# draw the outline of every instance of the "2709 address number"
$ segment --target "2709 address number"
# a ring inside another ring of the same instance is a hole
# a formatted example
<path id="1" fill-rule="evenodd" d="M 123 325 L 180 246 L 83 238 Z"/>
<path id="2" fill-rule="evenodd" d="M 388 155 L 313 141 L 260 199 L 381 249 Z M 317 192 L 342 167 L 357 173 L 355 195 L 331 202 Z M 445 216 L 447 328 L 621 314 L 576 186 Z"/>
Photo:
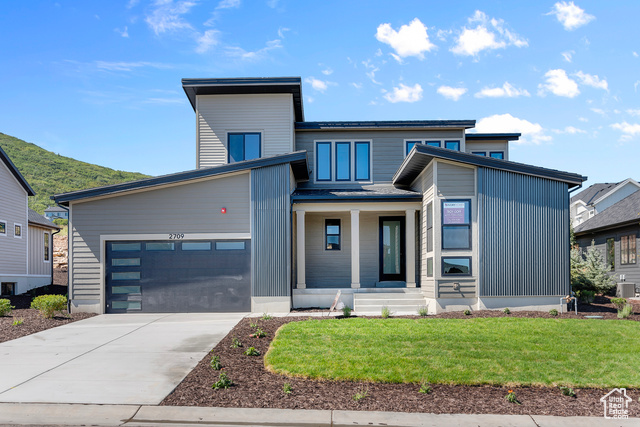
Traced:
<path id="1" fill-rule="evenodd" d="M 172 240 L 179 240 L 184 238 L 184 233 L 178 233 L 174 234 L 170 233 L 169 235 L 169 239 Z"/>

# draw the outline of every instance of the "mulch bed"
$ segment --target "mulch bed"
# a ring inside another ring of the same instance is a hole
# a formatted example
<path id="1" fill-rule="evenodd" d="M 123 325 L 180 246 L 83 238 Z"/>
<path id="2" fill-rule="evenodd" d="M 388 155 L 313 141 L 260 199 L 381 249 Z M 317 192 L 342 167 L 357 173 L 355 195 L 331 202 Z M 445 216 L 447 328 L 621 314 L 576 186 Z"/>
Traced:
<path id="1" fill-rule="evenodd" d="M 513 389 L 521 405 L 506 402 L 507 387 L 485 386 L 432 385 L 432 392 L 428 394 L 419 393 L 419 384 L 397 384 L 318 380 L 287 377 L 269 372 L 264 368 L 263 355 L 267 352 L 271 340 L 280 326 L 289 322 L 309 319 L 300 311 L 301 317 L 275 318 L 266 321 L 259 318 L 244 318 L 211 352 L 220 356 L 224 371 L 235 384 L 229 389 L 213 390 L 212 386 L 218 379 L 220 372 L 210 368 L 210 355 L 206 356 L 172 393 L 160 404 L 168 406 L 189 406 L 344 410 L 448 413 L 491 414 L 528 414 L 566 416 L 603 416 L 603 406 L 599 399 L 611 390 L 605 389 L 575 389 L 576 397 L 564 396 L 557 387 L 517 387 Z M 601 315 L 606 319 L 617 319 L 615 307 L 604 297 L 599 297 L 591 306 L 579 305 L 579 315 L 564 313 L 556 318 L 584 318 L 584 314 Z M 463 318 L 508 316 L 500 311 L 475 311 L 470 317 L 460 313 L 445 313 L 429 318 Z M 640 395 L 640 390 L 634 389 L 626 392 L 634 401 L 629 407 L 632 417 L 640 416 L 640 406 L 636 403 Z M 546 313 L 513 311 L 508 317 L 553 317 Z M 249 338 L 252 332 L 251 323 L 257 323 L 268 336 L 264 338 Z M 260 356 L 247 356 L 242 353 L 252 346 L 261 352 Z M 633 321 L 640 321 L 640 305 L 634 304 L 635 314 L 629 318 Z M 355 393 L 367 391 L 367 397 L 358 401 L 353 400 Z M 233 338 L 238 338 L 244 345 L 240 348 L 231 348 Z M 292 388 L 292 394 L 285 394 L 282 387 L 288 382 Z"/>

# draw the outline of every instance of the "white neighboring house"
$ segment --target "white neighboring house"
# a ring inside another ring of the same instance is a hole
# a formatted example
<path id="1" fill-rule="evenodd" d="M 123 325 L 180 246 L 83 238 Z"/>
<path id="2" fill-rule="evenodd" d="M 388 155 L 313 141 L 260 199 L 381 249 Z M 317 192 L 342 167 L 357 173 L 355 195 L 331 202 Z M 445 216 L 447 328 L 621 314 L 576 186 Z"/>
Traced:
<path id="1" fill-rule="evenodd" d="M 572 224 L 574 228 L 611 206 L 627 197 L 640 189 L 640 184 L 631 178 L 625 180 L 617 183 L 596 183 L 571 198 L 570 213 Z"/>
<path id="2" fill-rule="evenodd" d="M 24 293 L 33 288 L 52 284 L 52 262 L 53 252 L 52 235 L 60 228 L 43 216 L 28 208 L 28 197 L 36 194 L 3 150 L 0 147 L 0 295 L 11 295 Z"/>

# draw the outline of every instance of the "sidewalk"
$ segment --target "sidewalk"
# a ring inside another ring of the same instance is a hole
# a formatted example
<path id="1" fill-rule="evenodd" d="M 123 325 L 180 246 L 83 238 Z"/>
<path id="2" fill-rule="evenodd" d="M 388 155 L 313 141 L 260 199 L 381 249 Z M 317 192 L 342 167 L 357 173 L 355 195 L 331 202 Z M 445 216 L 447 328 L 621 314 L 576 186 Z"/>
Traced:
<path id="1" fill-rule="evenodd" d="M 567 417 L 512 415 L 429 414 L 415 413 L 314 410 L 297 410 L 230 408 L 173 407 L 165 406 L 109 405 L 53 404 L 24 404 L 0 403 L 0 425 L 51 425 L 134 426 L 181 426 L 299 426 L 305 427 L 320 426 L 345 427 L 349 426 L 422 427 L 462 427 L 470 426 L 487 427 L 491 426 L 518 427 L 615 427 L 640 426 L 640 419 L 614 420 L 607 420 L 602 417 Z"/>

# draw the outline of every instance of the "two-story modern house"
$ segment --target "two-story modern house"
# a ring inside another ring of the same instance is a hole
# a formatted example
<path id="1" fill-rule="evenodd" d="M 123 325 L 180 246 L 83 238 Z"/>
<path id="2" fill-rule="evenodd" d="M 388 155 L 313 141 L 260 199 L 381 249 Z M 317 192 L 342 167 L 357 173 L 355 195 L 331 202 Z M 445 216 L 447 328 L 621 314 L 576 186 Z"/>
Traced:
<path id="1" fill-rule="evenodd" d="M 577 227 L 584 222 L 630 195 L 640 190 L 640 184 L 631 178 L 625 180 L 617 183 L 596 183 L 572 197 L 570 201 L 570 212 L 573 228 Z"/>
<path id="2" fill-rule="evenodd" d="M 150 179 L 56 195 L 54 201 L 70 209 L 70 297 L 73 310 L 104 312 L 246 311 L 287 312 L 293 307 L 329 307 L 339 290 L 343 301 L 359 312 L 379 312 L 382 304 L 396 309 L 427 305 L 430 313 L 467 308 L 550 309 L 569 293 L 569 191 L 587 179 L 583 176 L 509 161 L 509 141 L 517 140 L 520 134 L 482 134 L 469 132 L 475 120 L 368 121 L 320 122 L 304 121 L 301 78 L 228 78 L 220 79 L 183 79 L 183 88 L 196 114 L 196 169 Z"/>
<path id="3" fill-rule="evenodd" d="M 3 150 L 0 147 L 0 296 L 21 294 L 33 288 L 52 284 L 52 264 L 53 248 L 52 235 L 60 228 L 38 213 L 28 208 L 28 197 L 36 194 Z"/>

